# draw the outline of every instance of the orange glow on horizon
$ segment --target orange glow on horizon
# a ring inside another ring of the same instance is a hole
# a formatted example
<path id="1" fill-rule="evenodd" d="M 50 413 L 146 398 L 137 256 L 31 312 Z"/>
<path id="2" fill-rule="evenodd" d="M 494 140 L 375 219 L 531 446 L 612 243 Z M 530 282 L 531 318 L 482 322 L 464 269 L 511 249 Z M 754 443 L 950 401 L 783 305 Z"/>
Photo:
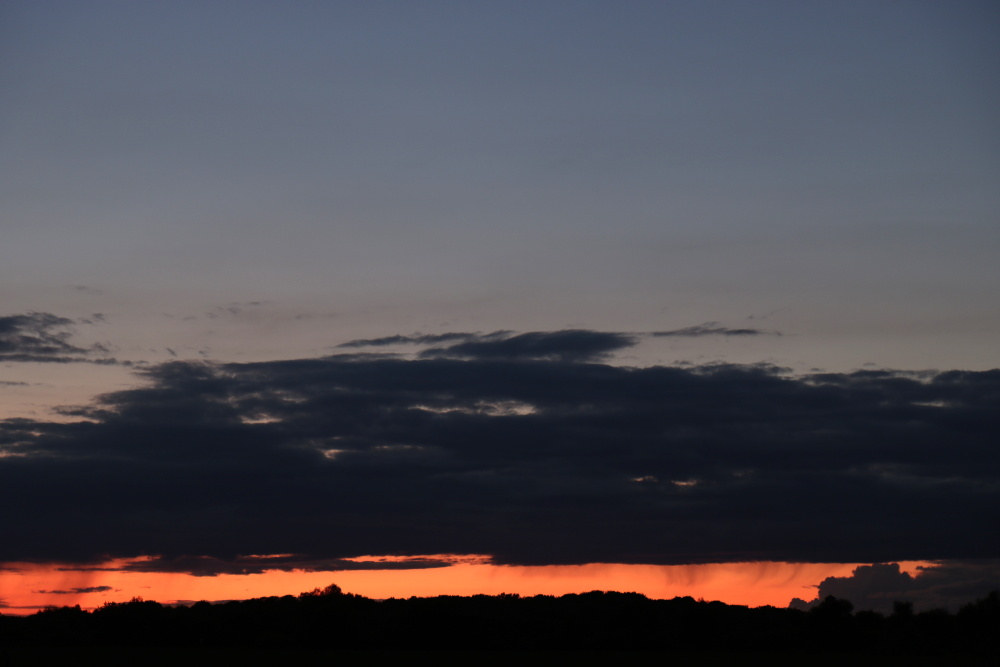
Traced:
<path id="1" fill-rule="evenodd" d="M 133 572 L 119 569 L 126 561 L 111 561 L 91 570 L 68 570 L 57 564 L 7 564 L 0 572 L 0 613 L 25 614 L 47 606 L 74 606 L 92 609 L 108 602 L 124 602 L 136 596 L 166 604 L 290 595 L 335 583 L 345 591 L 373 598 L 514 593 L 526 596 L 541 594 L 556 595 L 601 590 L 642 593 L 651 598 L 693 597 L 751 606 L 787 606 L 793 597 L 814 599 L 819 582 L 830 576 L 849 576 L 858 564 L 789 563 L 769 562 L 662 566 L 654 565 L 598 564 L 550 566 L 500 566 L 475 556 L 433 557 L 427 559 L 447 558 L 455 563 L 447 567 L 401 570 L 349 570 L 317 572 L 271 570 L 261 574 L 228 574 L 198 577 L 183 573 Z M 931 562 L 899 562 L 902 569 L 912 573 Z M 355 560 L 384 560 L 381 556 Z"/>

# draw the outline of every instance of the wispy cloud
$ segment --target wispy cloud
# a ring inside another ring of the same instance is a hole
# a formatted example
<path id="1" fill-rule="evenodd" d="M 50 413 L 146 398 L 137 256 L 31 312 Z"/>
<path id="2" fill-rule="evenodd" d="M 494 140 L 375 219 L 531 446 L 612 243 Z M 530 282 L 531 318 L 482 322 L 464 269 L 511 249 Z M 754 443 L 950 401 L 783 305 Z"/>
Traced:
<path id="1" fill-rule="evenodd" d="M 91 593 L 104 592 L 114 590 L 112 586 L 101 585 L 103 586 L 82 587 L 78 587 L 67 590 L 37 590 L 32 592 L 42 594 L 76 595 Z"/>
<path id="2" fill-rule="evenodd" d="M 0 316 L 0 361 L 59 363 L 81 362 L 94 363 L 118 363 L 106 355 L 109 351 L 106 346 L 95 344 L 85 348 L 69 342 L 75 333 L 76 321 L 49 313 L 37 312 L 31 312 L 23 314 Z M 90 324 L 104 317 L 98 314 L 83 322 Z"/>
<path id="3" fill-rule="evenodd" d="M 393 560 L 312 559 L 294 555 L 281 556 L 240 556 L 228 558 L 205 556 L 186 556 L 167 558 L 136 559 L 121 566 L 120 571 L 139 572 L 177 572 L 200 576 L 216 576 L 222 574 L 258 574 L 268 571 L 297 571 L 315 572 L 430 569 L 450 566 L 452 563 L 442 560 L 421 558 Z"/>
<path id="4" fill-rule="evenodd" d="M 383 337 L 366 339 L 356 339 L 337 345 L 340 348 L 382 347 L 397 345 L 424 345 L 457 342 L 476 341 L 487 341 L 505 338 L 513 333 L 508 331 L 497 331 L 489 334 L 461 332 L 452 332 L 436 334 L 425 334 L 395 335 Z"/>
<path id="5" fill-rule="evenodd" d="M 214 319 L 232 317 L 238 317 L 246 313 L 248 309 L 258 308 L 267 304 L 266 301 L 254 300 L 256 301 L 234 302 L 224 305 L 214 307 L 205 314 L 210 319 Z"/>
<path id="6" fill-rule="evenodd" d="M 782 335 L 778 332 L 768 331 L 755 328 L 733 328 L 722 326 L 717 322 L 707 322 L 702 324 L 678 329 L 652 332 L 650 335 L 654 337 L 692 337 L 715 336 L 749 336 L 772 335 Z"/>
<path id="7" fill-rule="evenodd" d="M 397 345 L 436 345 L 420 352 L 422 358 L 450 358 L 471 359 L 572 361 L 599 360 L 616 350 L 635 345 L 638 339 L 635 335 L 584 330 L 566 330 L 550 332 L 530 332 L 518 334 L 507 329 L 488 333 L 451 332 L 435 334 L 396 335 L 371 339 L 357 339 L 341 344 L 339 348 L 381 347 Z"/>
<path id="8" fill-rule="evenodd" d="M 450 345 L 422 351 L 421 357 L 446 357 L 487 360 L 538 360 L 570 362 L 596 361 L 604 358 L 614 351 L 636 345 L 637 338 L 627 334 L 580 330 L 565 330 L 552 332 L 532 332 L 515 335 L 499 332 L 483 337 L 472 338 Z"/>

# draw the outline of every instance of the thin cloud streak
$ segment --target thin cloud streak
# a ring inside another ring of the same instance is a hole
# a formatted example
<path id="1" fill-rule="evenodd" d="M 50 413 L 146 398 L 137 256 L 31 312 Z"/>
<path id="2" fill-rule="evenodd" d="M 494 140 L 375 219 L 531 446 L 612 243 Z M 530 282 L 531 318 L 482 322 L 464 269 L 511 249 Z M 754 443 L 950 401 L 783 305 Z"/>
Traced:
<path id="1" fill-rule="evenodd" d="M 113 590 L 113 588 L 109 586 L 91 586 L 89 587 L 78 587 L 68 590 L 43 590 L 33 591 L 33 593 L 51 595 L 79 595 L 83 594 L 105 592 Z"/>
<path id="2" fill-rule="evenodd" d="M 508 336 L 493 335 L 477 339 L 472 339 L 444 347 L 425 350 L 419 355 L 423 358 L 444 357 L 464 359 L 499 360 L 540 360 L 570 362 L 598 361 L 607 358 L 612 352 L 633 346 L 637 341 L 636 337 L 625 334 L 582 330 L 565 330 L 553 332 L 532 332 Z"/>
<path id="3" fill-rule="evenodd" d="M 655 331 L 649 334 L 653 337 L 692 337 L 715 336 L 744 336 L 781 335 L 780 332 L 767 331 L 755 328 L 731 328 L 720 325 L 716 322 L 707 322 L 700 325 L 665 331 Z"/>
<path id="4" fill-rule="evenodd" d="M 351 340 L 336 346 L 340 348 L 381 347 L 395 345 L 422 345 L 461 341 L 488 341 L 507 336 L 513 333 L 508 331 L 497 331 L 489 334 L 456 332 L 436 334 L 426 334 L 396 335 L 376 338 Z"/>

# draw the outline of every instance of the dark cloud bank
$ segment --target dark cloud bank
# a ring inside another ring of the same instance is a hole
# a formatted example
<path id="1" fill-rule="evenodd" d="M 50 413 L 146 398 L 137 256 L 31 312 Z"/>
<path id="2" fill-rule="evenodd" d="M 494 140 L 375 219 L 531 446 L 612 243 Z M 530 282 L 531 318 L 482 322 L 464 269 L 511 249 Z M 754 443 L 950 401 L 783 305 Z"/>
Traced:
<path id="1" fill-rule="evenodd" d="M 248 561 L 246 554 L 291 554 L 287 568 L 372 554 L 487 554 L 506 564 L 613 562 L 666 564 L 758 560 L 836 562 L 995 558 L 1000 555 L 1000 454 L 1000 371 L 918 374 L 876 371 L 794 377 L 769 366 L 736 366 L 623 368 L 594 361 L 635 341 L 628 335 L 584 330 L 514 335 L 442 337 L 419 342 L 438 346 L 411 360 L 367 354 L 245 364 L 172 362 L 143 371 L 147 386 L 103 396 L 95 406 L 75 411 L 75 424 L 10 419 L 0 424 L 1 561 L 97 562 L 108 557 L 157 556 L 147 568 L 199 572 L 258 571 L 273 562 Z"/>

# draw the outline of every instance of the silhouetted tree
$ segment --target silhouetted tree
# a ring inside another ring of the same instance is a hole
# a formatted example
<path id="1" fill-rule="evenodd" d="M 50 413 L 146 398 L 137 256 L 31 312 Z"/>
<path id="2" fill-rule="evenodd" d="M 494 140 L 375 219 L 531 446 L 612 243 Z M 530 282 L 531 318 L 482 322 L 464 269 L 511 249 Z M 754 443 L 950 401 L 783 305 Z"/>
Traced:
<path id="1" fill-rule="evenodd" d="M 839 619 L 844 619 L 850 617 L 853 610 L 853 603 L 845 599 L 839 599 L 832 595 L 828 595 L 820 604 L 812 608 L 809 613 L 815 617 L 826 620 Z"/>
<path id="2" fill-rule="evenodd" d="M 344 595 L 342 589 L 335 584 L 332 583 L 322 589 L 317 587 L 311 591 L 304 592 L 299 595 L 300 598 L 320 597 L 339 596 Z"/>
<path id="3" fill-rule="evenodd" d="M 1000 592 L 965 606 L 957 616 L 940 609 L 914 614 L 912 605 L 901 602 L 892 618 L 864 611 L 852 615 L 853 604 L 830 595 L 808 613 L 797 609 L 757 608 L 680 598 L 653 601 L 639 594 L 594 591 L 581 594 L 523 597 L 511 594 L 377 600 L 343 592 L 337 585 L 293 595 L 217 603 L 200 602 L 188 607 L 168 607 L 138 598 L 122 603 L 109 603 L 89 613 L 77 607 L 50 608 L 26 617 L 0 616 L 0 648 L 58 647 L 163 646 L 351 650 L 457 650 L 486 651 L 593 650 L 674 652 L 711 650 L 739 652 L 877 653 L 881 655 L 997 656 L 1000 652 Z"/>
<path id="4" fill-rule="evenodd" d="M 914 614 L 913 603 L 906 601 L 893 601 L 893 612 L 892 617 L 901 620 L 913 618 Z"/>

